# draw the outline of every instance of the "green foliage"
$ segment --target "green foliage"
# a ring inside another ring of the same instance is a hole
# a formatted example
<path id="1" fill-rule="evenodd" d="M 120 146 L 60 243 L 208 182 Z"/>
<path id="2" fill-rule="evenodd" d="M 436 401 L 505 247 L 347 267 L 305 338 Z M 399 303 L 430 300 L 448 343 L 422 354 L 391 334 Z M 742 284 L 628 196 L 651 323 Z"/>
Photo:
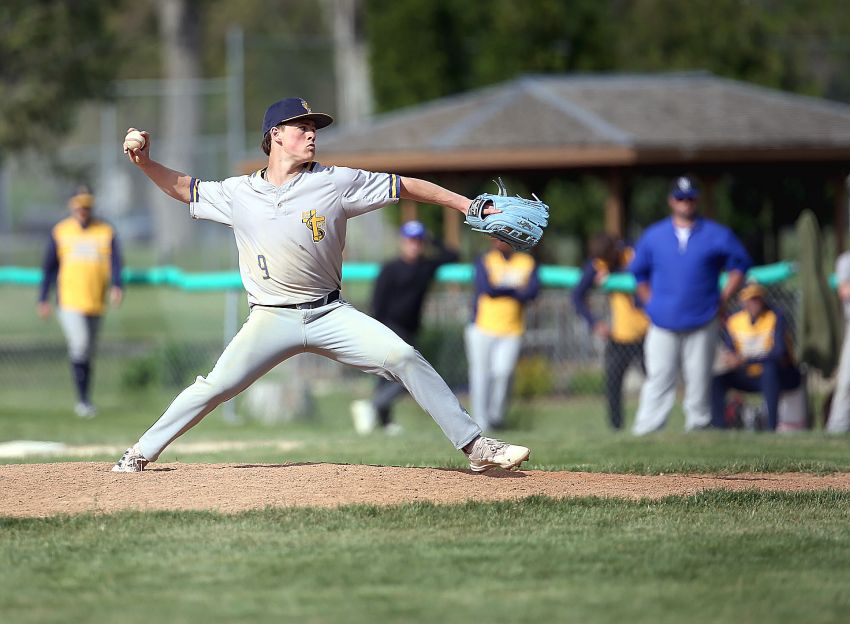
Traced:
<path id="1" fill-rule="evenodd" d="M 581 240 L 585 240 L 603 228 L 603 209 L 607 192 L 602 182 L 597 178 L 585 176 L 575 179 L 558 178 L 548 184 L 542 196 L 551 208 L 550 223 L 552 230 L 568 234 Z"/>
<path id="2" fill-rule="evenodd" d="M 604 395 L 604 371 L 597 369 L 588 369 L 577 370 L 570 376 L 569 385 L 569 390 L 570 394 L 579 395 L 595 395 L 600 397 Z"/>
<path id="3" fill-rule="evenodd" d="M 470 2 L 458 0 L 411 0 L 404 2 L 373 0 L 367 4 L 367 30 L 371 44 L 373 85 L 379 110 L 390 110 L 514 77 L 520 73 L 610 69 L 614 66 L 609 39 L 613 31 L 605 4 L 591 0 L 579 0 L 568 4 L 557 0 L 538 0 L 520 3 L 504 0 Z"/>
<path id="4" fill-rule="evenodd" d="M 464 344 L 464 325 L 440 325 L 438 326 L 426 326 L 420 332 L 417 343 L 420 352 L 423 356 L 440 374 L 450 387 L 462 387 L 467 385 L 467 372 L 468 366 Z"/>
<path id="5" fill-rule="evenodd" d="M 705 69 L 717 74 L 770 86 L 779 87 L 789 80 L 796 67 L 775 47 L 782 27 L 791 25 L 778 23 L 764 3 L 735 0 L 692 0 L 686 3 L 670 0 L 645 0 L 626 4 L 619 20 L 620 30 L 617 42 L 619 64 L 623 70 L 641 71 Z"/>
<path id="6" fill-rule="evenodd" d="M 387 111 L 532 73 L 559 72 L 653 72 L 677 70 L 706 70 L 717 75 L 794 92 L 850 100 L 850 48 L 846 44 L 850 31 L 850 3 L 833 0 L 814 2 L 774 2 L 770 0 L 642 0 L 630 3 L 623 0 L 412 0 L 408 2 L 373 0 L 367 4 L 366 20 L 373 65 L 373 85 L 378 111 Z M 772 171 L 766 176 L 721 181 L 716 192 L 719 219 L 730 217 L 729 223 L 739 231 L 759 260 L 775 262 L 781 252 L 775 232 L 794 219 L 803 206 L 816 210 L 824 223 L 832 222 L 834 204 L 819 182 L 806 179 L 806 173 Z M 542 196 L 553 208 L 551 230 L 581 240 L 602 229 L 603 188 L 587 179 L 553 182 Z M 667 214 L 665 179 L 636 181 L 628 204 L 632 222 L 642 227 Z M 565 263 L 562 249 L 552 250 L 555 240 L 545 252 Z"/>
<path id="7" fill-rule="evenodd" d="M 468 42 L 461 32 L 457 15 L 449 11 L 450 0 L 409 0 L 402 2 L 391 0 L 374 0 L 366 4 L 367 17 L 366 21 L 370 44 L 370 58 L 377 108 L 382 111 L 418 103 L 462 90 L 467 86 L 464 78 L 472 50 L 468 48 Z"/>
<path id="8" fill-rule="evenodd" d="M 213 359 L 212 350 L 203 345 L 173 340 L 143 356 L 131 359 L 124 366 L 120 380 L 121 385 L 124 389 L 137 391 L 149 388 L 152 384 L 158 384 L 165 388 L 182 388 L 192 382 L 197 375 L 204 375 L 210 370 Z"/>
<path id="9" fill-rule="evenodd" d="M 0 109 L 0 159 L 10 152 L 25 149 L 39 149 L 48 152 L 54 149 L 53 139 L 73 126 L 75 108 L 83 101 L 106 96 L 120 64 L 115 36 L 106 26 L 108 14 L 121 4 L 110 5 L 97 0 L 80 0 L 72 3 L 41 0 L 8 0 L 0 4 Z"/>
<path id="10" fill-rule="evenodd" d="M 374 89 L 379 110 L 389 110 L 512 78 L 524 73 L 602 71 L 637 72 L 704 69 L 717 74 L 772 87 L 819 95 L 850 93 L 850 80 L 842 69 L 850 60 L 845 40 L 850 29 L 850 6 L 837 0 L 816 3 L 725 0 L 643 0 L 637 3 L 620 0 L 527 0 L 411 0 L 404 2 L 373 0 L 367 4 L 366 21 L 372 56 Z"/>
<path id="11" fill-rule="evenodd" d="M 513 389 L 514 395 L 524 402 L 532 399 L 546 396 L 551 394 L 554 385 L 550 361 L 542 355 L 535 355 L 520 358 L 517 364 L 514 376 Z"/>

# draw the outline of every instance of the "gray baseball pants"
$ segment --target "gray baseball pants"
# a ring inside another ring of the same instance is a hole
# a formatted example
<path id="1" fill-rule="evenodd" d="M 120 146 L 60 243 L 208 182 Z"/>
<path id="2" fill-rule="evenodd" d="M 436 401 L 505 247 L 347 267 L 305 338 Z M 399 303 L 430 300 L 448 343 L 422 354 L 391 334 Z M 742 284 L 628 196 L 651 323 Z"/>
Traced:
<path id="1" fill-rule="evenodd" d="M 307 352 L 314 353 L 401 382 L 418 403 L 437 423 L 454 446 L 460 450 L 482 433 L 441 377 L 419 353 L 388 328 L 342 299 L 321 307 L 303 310 L 257 306 L 253 308 L 246 322 L 226 348 L 207 377 L 198 377 L 194 383 L 179 394 L 161 417 L 140 438 L 138 445 L 145 458 L 153 462 L 171 442 L 198 423 L 219 404 L 236 396 L 276 365 L 297 354 Z"/>
<path id="2" fill-rule="evenodd" d="M 685 429 L 688 431 L 708 426 L 711 422 L 710 393 L 713 363 L 718 335 L 717 322 L 713 321 L 701 328 L 684 332 L 673 332 L 651 324 L 644 346 L 647 377 L 641 390 L 639 406 L 632 431 L 636 435 L 642 435 L 663 429 L 675 401 L 678 372 L 682 370 L 685 386 L 685 392 L 683 404 L 685 412 Z"/>
<path id="3" fill-rule="evenodd" d="M 88 362 L 91 358 L 95 350 L 101 317 L 100 316 L 86 315 L 80 312 L 59 308 L 57 316 L 67 343 L 68 355 L 71 362 L 75 363 Z"/>
<path id="4" fill-rule="evenodd" d="M 473 419 L 484 430 L 496 428 L 504 424 L 508 396 L 521 345 L 521 336 L 496 336 L 482 332 L 474 325 L 468 325 L 465 332 L 465 339 L 469 369 L 469 380 Z"/>
<path id="5" fill-rule="evenodd" d="M 845 325 L 845 334 L 840 356 L 839 366 L 836 375 L 836 383 L 826 427 L 826 431 L 830 433 L 845 433 L 850 432 L 850 320 Z"/>

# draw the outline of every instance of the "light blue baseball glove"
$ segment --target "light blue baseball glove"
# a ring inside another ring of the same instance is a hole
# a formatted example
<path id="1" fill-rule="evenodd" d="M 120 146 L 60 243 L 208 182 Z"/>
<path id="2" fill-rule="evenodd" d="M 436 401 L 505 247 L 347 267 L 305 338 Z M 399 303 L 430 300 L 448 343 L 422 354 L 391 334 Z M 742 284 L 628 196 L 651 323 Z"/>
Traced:
<path id="1" fill-rule="evenodd" d="M 519 196 L 509 197 L 500 177 L 496 182 L 499 189 L 499 194 L 481 194 L 474 199 L 467 211 L 465 223 L 471 226 L 474 231 L 482 232 L 507 242 L 516 250 L 526 250 L 535 246 L 542 237 L 544 228 L 548 225 L 549 207 L 532 193 L 533 201 Z M 494 214 L 484 215 L 484 211 L 490 204 L 501 212 Z"/>

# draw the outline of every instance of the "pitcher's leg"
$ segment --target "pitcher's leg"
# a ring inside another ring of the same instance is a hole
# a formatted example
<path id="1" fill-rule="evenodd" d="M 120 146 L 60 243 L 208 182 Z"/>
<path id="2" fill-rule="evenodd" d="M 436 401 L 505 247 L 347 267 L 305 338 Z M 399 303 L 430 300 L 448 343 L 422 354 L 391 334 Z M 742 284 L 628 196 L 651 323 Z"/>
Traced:
<path id="1" fill-rule="evenodd" d="M 679 356 L 679 340 L 676 334 L 652 325 L 645 340 L 645 362 L 647 377 L 641 390 L 639 404 L 632 431 L 636 435 L 643 435 L 660 429 L 664 426 L 675 401 L 675 395 Z"/>
<path id="2" fill-rule="evenodd" d="M 713 321 L 707 325 L 685 335 L 682 342 L 682 367 L 685 385 L 685 395 L 683 403 L 686 418 L 684 427 L 687 431 L 704 428 L 711 424 L 711 392 L 712 369 L 717 343 L 717 321 Z"/>
<path id="3" fill-rule="evenodd" d="M 482 433 L 444 381 L 428 362 L 410 345 L 406 343 L 387 327 L 345 302 L 324 312 L 307 326 L 308 338 L 308 350 L 360 369 L 400 381 L 421 407 L 432 417 L 455 447 L 461 449 Z"/>
<path id="4" fill-rule="evenodd" d="M 199 422 L 218 405 L 235 396 L 280 362 L 303 350 L 303 332 L 298 311 L 292 310 L 271 311 L 263 308 L 255 308 L 244 325 L 225 349 L 213 369 L 206 378 L 199 376 L 194 383 L 179 394 L 164 413 L 140 438 L 138 446 L 145 458 L 150 461 L 155 461 L 163 450 L 174 440 Z"/>

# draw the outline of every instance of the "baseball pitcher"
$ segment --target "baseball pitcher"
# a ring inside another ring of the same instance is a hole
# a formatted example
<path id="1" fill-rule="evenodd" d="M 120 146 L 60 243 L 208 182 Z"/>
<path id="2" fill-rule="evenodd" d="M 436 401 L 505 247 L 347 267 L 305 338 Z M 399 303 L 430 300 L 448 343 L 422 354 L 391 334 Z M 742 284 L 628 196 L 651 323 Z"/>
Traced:
<path id="1" fill-rule="evenodd" d="M 539 239 L 539 217 L 533 225 L 527 210 L 513 220 L 510 205 L 500 206 L 499 201 L 477 202 L 425 180 L 341 167 L 324 166 L 315 161 L 317 130 L 332 124 L 331 116 L 314 112 L 302 98 L 287 98 L 270 105 L 263 118 L 261 147 L 268 156 L 268 166 L 252 174 L 207 182 L 166 167 L 150 157 L 151 136 L 141 131 L 142 140 L 124 143 L 128 158 L 165 193 L 189 206 L 190 216 L 231 226 L 237 242 L 240 274 L 250 305 L 250 316 L 206 377 L 201 377 L 177 396 L 165 412 L 115 464 L 114 472 L 140 472 L 174 440 L 203 419 L 217 405 L 236 396 L 273 367 L 298 353 L 311 352 L 400 382 L 440 427 L 452 444 L 467 455 L 472 471 L 479 472 L 495 467 L 514 469 L 529 458 L 530 449 L 481 436 L 481 431 L 439 375 L 415 349 L 382 324 L 356 309 L 341 296 L 341 274 L 347 220 L 403 199 L 450 207 L 468 215 L 474 204 L 476 225 L 494 236 L 502 232 L 524 246 Z M 487 215 L 498 215 L 498 223 L 488 224 Z"/>

